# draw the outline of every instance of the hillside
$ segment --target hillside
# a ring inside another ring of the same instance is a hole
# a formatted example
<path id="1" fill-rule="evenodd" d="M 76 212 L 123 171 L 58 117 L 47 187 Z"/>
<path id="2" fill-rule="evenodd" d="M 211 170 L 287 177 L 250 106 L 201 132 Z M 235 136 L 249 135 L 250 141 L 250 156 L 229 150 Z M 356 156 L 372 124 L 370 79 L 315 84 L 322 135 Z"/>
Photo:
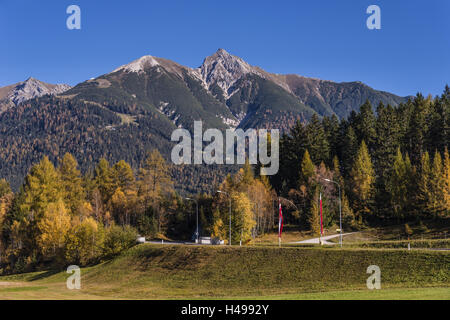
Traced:
<path id="1" fill-rule="evenodd" d="M 315 248 L 294 248 L 244 247 L 245 248 L 141 245 L 131 249 L 119 257 L 109 262 L 82 270 L 82 291 L 72 292 L 65 289 L 66 273 L 59 273 L 53 276 L 51 272 L 37 274 L 1 277 L 0 281 L 22 281 L 22 286 L 40 294 L 49 291 L 49 297 L 60 299 L 80 297 L 84 298 L 105 299 L 135 298 L 139 299 L 251 297 L 258 298 L 273 296 L 283 299 L 283 295 L 294 295 L 308 299 L 308 293 L 315 292 L 346 291 L 337 296 L 351 295 L 358 298 L 359 292 L 366 293 L 366 299 L 372 298 L 366 287 L 367 274 L 366 270 L 369 265 L 378 265 L 382 272 L 382 291 L 370 293 L 382 299 L 385 294 L 391 298 L 399 297 L 394 294 L 402 288 L 443 288 L 441 292 L 448 297 L 450 253 L 444 252 L 392 250 L 347 250 Z M 0 289 L 0 297 L 26 297 L 27 290 L 16 287 L 17 293 Z"/>
<path id="2" fill-rule="evenodd" d="M 77 159 L 83 172 L 92 172 L 97 164 L 99 159 L 103 157 L 111 161 L 125 160 L 135 168 L 141 166 L 147 151 L 157 148 L 169 160 L 172 144 L 170 140 L 171 132 L 175 127 L 166 117 L 156 112 L 148 112 L 134 115 L 113 111 L 101 105 L 75 99 L 67 101 L 61 98 L 48 96 L 19 105 L 14 111 L 10 110 L 1 116 L 0 139 L 0 176 L 9 181 L 14 189 L 18 190 L 31 166 L 39 162 L 44 154 L 49 156 L 50 160 L 55 162 L 68 152 L 74 155 Z M 178 190 L 189 193 L 193 193 L 198 190 L 208 191 L 221 181 L 222 177 L 234 169 L 229 166 L 217 166 L 212 169 L 201 165 L 172 167 L 172 176 L 175 181 Z"/>

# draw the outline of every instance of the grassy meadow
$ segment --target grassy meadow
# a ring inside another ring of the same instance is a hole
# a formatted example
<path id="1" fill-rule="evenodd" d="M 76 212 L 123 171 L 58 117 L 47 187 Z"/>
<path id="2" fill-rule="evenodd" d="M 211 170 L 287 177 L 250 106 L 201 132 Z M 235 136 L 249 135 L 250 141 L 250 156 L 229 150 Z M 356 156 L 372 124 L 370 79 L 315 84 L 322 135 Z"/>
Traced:
<path id="1" fill-rule="evenodd" d="M 98 265 L 82 269 L 81 290 L 68 290 L 66 286 L 67 272 L 42 272 L 0 277 L 0 299 L 446 299 L 450 299 L 450 252 L 441 251 L 357 248 L 319 248 L 291 247 L 279 248 L 267 246 L 242 247 L 166 246 L 145 244 L 134 247 L 115 259 Z M 367 289 L 366 281 L 369 276 L 366 272 L 368 265 L 378 265 L 381 270 L 382 290 L 372 291 Z"/>

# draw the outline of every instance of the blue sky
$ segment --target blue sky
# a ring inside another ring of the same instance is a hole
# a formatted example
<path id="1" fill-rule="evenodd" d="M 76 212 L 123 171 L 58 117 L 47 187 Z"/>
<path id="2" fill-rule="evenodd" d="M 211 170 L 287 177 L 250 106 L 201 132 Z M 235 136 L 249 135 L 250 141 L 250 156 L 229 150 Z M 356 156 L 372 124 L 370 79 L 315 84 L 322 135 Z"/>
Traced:
<path id="1" fill-rule="evenodd" d="M 401 95 L 415 94 L 419 91 L 425 94 L 441 94 L 446 83 L 450 83 L 450 1 L 446 0 L 387 0 L 342 0 L 303 1 L 297 0 L 226 0 L 166 0 L 162 1 L 146 0 L 108 1 L 95 0 L 47 1 L 0 0 L 0 86 L 22 81 L 30 76 L 52 83 L 67 83 L 72 85 L 108 72 L 143 55 L 149 54 L 170 59 L 191 67 L 198 67 L 204 58 L 221 48 L 273 73 L 295 73 L 305 76 L 336 81 L 362 81 L 376 89 L 388 91 Z M 72 3 L 81 7 L 82 30 L 70 30 L 66 29 L 66 8 Z M 368 30 L 366 26 L 366 9 L 371 3 L 381 7 L 381 30 Z"/>

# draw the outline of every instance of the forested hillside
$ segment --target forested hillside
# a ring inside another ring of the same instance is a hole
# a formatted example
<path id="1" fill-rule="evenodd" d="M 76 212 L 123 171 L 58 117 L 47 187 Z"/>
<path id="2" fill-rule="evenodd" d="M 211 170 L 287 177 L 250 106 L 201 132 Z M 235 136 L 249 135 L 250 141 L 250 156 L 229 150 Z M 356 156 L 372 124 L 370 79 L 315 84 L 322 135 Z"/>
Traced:
<path id="1" fill-rule="evenodd" d="M 317 215 L 308 215 L 307 212 L 314 212 L 320 192 L 322 192 L 328 225 L 336 221 L 338 212 L 337 185 L 324 179 L 333 180 L 341 186 L 343 198 L 343 214 L 348 226 L 358 227 L 370 223 L 386 223 L 413 219 L 434 218 L 448 216 L 450 208 L 450 164 L 448 154 L 450 146 L 450 91 L 448 85 L 440 97 L 426 98 L 419 94 L 415 98 L 396 108 L 379 104 L 374 112 L 371 104 L 367 102 L 362 106 L 359 113 L 352 112 L 349 118 L 340 121 L 334 116 L 330 118 L 326 117 L 320 120 L 315 115 L 307 125 L 299 123 L 287 134 L 282 137 L 280 148 L 280 172 L 270 179 L 272 186 L 282 195 L 291 199 L 301 209 L 289 217 L 289 222 L 316 226 Z"/>
<path id="2" fill-rule="evenodd" d="M 10 182 L 13 190 L 17 191 L 30 168 L 46 155 L 54 164 L 68 152 L 77 159 L 84 175 L 91 172 L 99 158 L 103 157 L 114 163 L 124 159 L 136 170 L 142 163 L 147 151 L 156 148 L 168 160 L 173 145 L 170 141 L 171 132 L 180 127 L 192 131 L 194 121 L 201 120 L 204 128 L 216 128 L 222 130 L 229 128 L 272 128 L 287 132 L 299 121 L 304 125 L 316 114 L 320 118 L 334 115 L 344 119 L 356 110 L 367 100 L 374 104 L 382 103 L 394 106 L 407 100 L 389 93 L 377 91 L 359 82 L 347 83 L 338 83 L 289 75 L 284 76 L 269 73 L 258 67 L 254 67 L 220 48 L 216 53 L 206 58 L 201 66 L 195 69 L 183 66 L 167 59 L 145 56 L 120 67 L 111 72 L 83 82 L 57 96 L 49 96 L 28 100 L 43 92 L 44 83 L 31 78 L 25 82 L 27 95 L 22 94 L 13 107 L 1 108 L 0 117 L 0 176 Z M 191 166 L 170 168 L 178 190 L 189 193 L 202 192 L 211 192 L 216 184 L 224 178 L 226 173 L 236 172 L 237 168 Z M 6 94 L 12 88 L 4 87 L 0 91 Z"/>

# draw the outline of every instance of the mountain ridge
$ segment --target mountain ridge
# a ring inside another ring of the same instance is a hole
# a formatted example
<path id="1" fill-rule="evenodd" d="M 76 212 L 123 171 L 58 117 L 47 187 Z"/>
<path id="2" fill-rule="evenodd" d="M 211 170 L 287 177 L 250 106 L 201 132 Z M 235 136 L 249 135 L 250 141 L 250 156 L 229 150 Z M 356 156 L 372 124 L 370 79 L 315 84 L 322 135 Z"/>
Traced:
<path id="1" fill-rule="evenodd" d="M 297 74 L 276 74 L 268 72 L 258 66 L 252 66 L 240 57 L 235 56 L 220 48 L 214 53 L 204 59 L 202 64 L 196 68 L 191 68 L 167 59 L 150 56 L 144 56 L 114 70 L 113 73 L 122 70 L 133 71 L 137 63 L 145 62 L 152 67 L 159 66 L 163 67 L 168 71 L 176 74 L 182 78 L 182 73 L 185 72 L 202 82 L 203 87 L 218 100 L 226 104 L 239 90 L 235 85 L 238 81 L 250 74 L 272 82 L 285 90 L 288 94 L 296 96 L 300 103 L 310 107 L 321 116 L 330 116 L 334 114 L 341 118 L 349 116 L 352 110 L 357 110 L 367 99 L 375 106 L 379 103 L 390 104 L 394 106 L 406 101 L 411 96 L 403 97 L 384 91 L 376 90 L 359 81 L 341 82 L 335 82 L 331 80 L 324 80 L 302 76 Z M 239 114 L 234 114 L 238 121 L 245 116 Z M 144 68 L 142 64 L 136 69 L 141 72 Z"/>
<path id="2" fill-rule="evenodd" d="M 47 94 L 51 95 L 55 95 L 60 94 L 70 89 L 71 86 L 64 84 L 52 84 L 41 81 L 30 76 L 27 80 L 0 88 L 0 114 L 8 109 L 26 101 L 35 98 L 40 97 Z"/>
<path id="3" fill-rule="evenodd" d="M 168 59 L 151 56 L 144 56 L 116 68 L 111 68 L 111 72 L 80 83 L 68 90 L 22 101 L 13 108 L 6 108 L 0 115 L 0 177 L 9 179 L 14 189 L 18 189 L 30 167 L 46 154 L 54 163 L 68 151 L 76 156 L 83 172 L 91 172 L 101 157 L 113 162 L 125 160 L 135 168 L 141 165 L 147 151 L 157 149 L 169 160 L 172 147 L 171 134 L 176 128 L 183 128 L 192 132 L 194 121 L 203 120 L 203 129 L 214 128 L 222 130 L 239 128 L 244 130 L 252 128 L 279 129 L 286 133 L 297 121 L 307 122 L 313 115 L 347 117 L 368 99 L 374 107 L 380 102 L 393 105 L 406 102 L 406 98 L 375 90 L 359 82 L 339 83 L 293 75 L 278 75 L 269 73 L 221 49 L 205 59 L 199 68 L 190 68 Z M 173 178 L 178 182 L 177 186 L 188 192 L 209 191 L 230 170 L 223 168 L 186 166 L 173 168 Z M 10 86 L 0 91 L 6 92 L 15 86 Z"/>

